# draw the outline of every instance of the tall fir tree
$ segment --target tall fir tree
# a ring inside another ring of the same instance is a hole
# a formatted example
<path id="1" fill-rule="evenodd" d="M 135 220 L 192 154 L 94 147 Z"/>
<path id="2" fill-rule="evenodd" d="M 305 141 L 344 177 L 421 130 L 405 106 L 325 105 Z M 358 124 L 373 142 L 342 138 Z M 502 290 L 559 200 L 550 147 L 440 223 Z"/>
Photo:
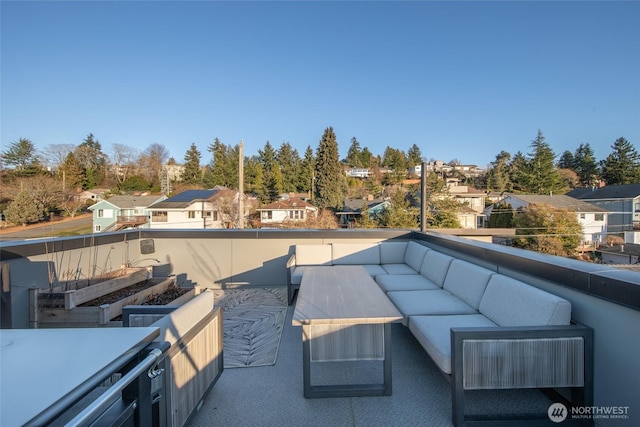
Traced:
<path id="1" fill-rule="evenodd" d="M 591 187 L 596 185 L 599 179 L 600 171 L 592 149 L 590 145 L 587 143 L 585 144 L 580 144 L 573 157 L 573 169 L 578 176 L 580 185 L 584 187 Z"/>
<path id="2" fill-rule="evenodd" d="M 351 144 L 348 151 L 346 159 L 347 164 L 349 167 L 356 168 L 362 167 L 361 156 L 361 152 L 360 145 L 355 136 L 351 140 Z"/>
<path id="3" fill-rule="evenodd" d="M 315 171 L 315 204 L 320 208 L 324 208 L 339 209 L 343 207 L 346 187 L 346 182 L 339 159 L 338 146 L 335 133 L 332 127 L 327 127 L 324 132 L 317 151 Z"/>
<path id="4" fill-rule="evenodd" d="M 563 186 L 562 179 L 557 170 L 555 164 L 555 155 L 550 145 L 546 142 L 541 130 L 538 130 L 538 134 L 531 144 L 533 150 L 530 154 L 529 167 L 532 179 L 530 183 L 529 193 L 538 194 L 561 194 L 565 189 Z"/>
<path id="5" fill-rule="evenodd" d="M 103 183 L 106 177 L 107 161 L 107 157 L 102 151 L 100 142 L 90 132 L 80 145 L 78 145 L 74 151 L 74 155 L 83 169 L 83 175 L 85 180 L 83 184 L 83 188 L 88 189 L 93 188 Z"/>
<path id="6" fill-rule="evenodd" d="M 560 157 L 558 161 L 558 168 L 563 169 L 573 169 L 575 164 L 575 159 L 574 154 L 567 150 L 565 150 Z"/>
<path id="7" fill-rule="evenodd" d="M 499 192 L 509 191 L 511 184 L 509 174 L 509 162 L 511 158 L 511 154 L 503 150 L 496 156 L 495 160 L 491 163 L 491 167 L 487 173 L 487 186 L 489 190 Z"/>
<path id="8" fill-rule="evenodd" d="M 190 147 L 187 151 L 184 158 L 184 167 L 182 175 L 182 180 L 185 184 L 196 185 L 202 185 L 202 171 L 200 166 L 201 154 L 193 142 Z"/>
<path id="9" fill-rule="evenodd" d="M 311 146 L 307 146 L 304 156 L 302 160 L 299 174 L 298 183 L 298 191 L 307 193 L 311 196 L 313 196 L 313 190 L 315 175 L 315 156 L 313 150 Z"/>
<path id="10" fill-rule="evenodd" d="M 284 192 L 297 192 L 299 172 L 301 161 L 297 150 L 292 147 L 290 143 L 284 141 L 276 153 L 276 158 L 277 162 L 280 167 L 280 171 L 282 175 L 282 188 Z"/>
<path id="11" fill-rule="evenodd" d="M 420 165 L 422 162 L 422 154 L 420 148 L 415 144 L 413 144 L 409 149 L 407 153 L 407 167 L 410 168 Z"/>
<path id="12" fill-rule="evenodd" d="M 640 183 L 640 156 L 634 147 L 623 137 L 616 140 L 612 146 L 612 153 L 608 155 L 606 159 L 602 161 L 602 179 L 609 185 L 618 185 Z"/>
<path id="13" fill-rule="evenodd" d="M 224 144 L 216 137 L 213 143 L 209 145 L 207 149 L 212 155 L 212 159 L 206 170 L 203 180 L 204 186 L 211 189 L 217 185 L 228 186 L 227 177 L 227 164 L 230 159 L 227 158 L 227 146 Z"/>

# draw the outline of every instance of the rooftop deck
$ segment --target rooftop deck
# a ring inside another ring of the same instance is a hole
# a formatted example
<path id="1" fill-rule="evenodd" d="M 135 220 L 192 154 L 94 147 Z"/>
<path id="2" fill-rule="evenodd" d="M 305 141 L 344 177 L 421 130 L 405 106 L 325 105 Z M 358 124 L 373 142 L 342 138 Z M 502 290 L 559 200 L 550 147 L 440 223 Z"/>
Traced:
<path id="1" fill-rule="evenodd" d="M 289 306 L 275 365 L 226 369 L 205 399 L 201 408 L 192 418 L 188 425 L 194 427 L 208 427 L 214 425 L 237 426 L 286 426 L 293 425 L 316 426 L 451 426 L 451 389 L 448 382 L 407 328 L 399 324 L 392 325 L 392 356 L 393 392 L 392 396 L 306 399 L 303 395 L 301 327 L 291 326 L 293 306 Z M 471 393 L 469 397 L 469 411 L 475 414 L 492 414 L 529 413 L 532 417 L 546 414 L 551 401 L 538 390 L 508 390 L 497 392 Z M 380 364 L 372 363 L 357 374 L 355 365 L 334 363 L 328 370 L 321 366 L 314 374 L 315 381 L 321 382 L 330 375 L 333 383 L 360 375 L 364 382 L 369 376 L 380 378 Z"/>
<path id="2" fill-rule="evenodd" d="M 393 239 L 418 240 L 453 255 L 516 278 L 569 300 L 572 306 L 572 319 L 594 329 L 594 403 L 599 408 L 628 407 L 628 417 L 624 419 L 599 418 L 596 425 L 619 427 L 640 425 L 640 366 L 637 362 L 640 346 L 640 273 L 539 254 L 455 237 L 401 230 L 301 230 L 211 230 L 138 230 L 70 238 L 46 239 L 21 242 L 0 242 L 2 265 L 2 328 L 29 328 L 29 288 L 47 288 L 72 276 L 82 278 L 119 269 L 124 265 L 148 266 L 176 274 L 182 283 L 196 283 L 202 287 L 285 286 L 287 280 L 285 265 L 294 245 L 303 243 L 374 242 Z M 291 326 L 292 307 L 288 308 L 276 364 L 272 366 L 225 369 L 199 410 L 188 423 L 193 426 L 232 425 L 451 425 L 451 389 L 447 381 L 406 328 L 399 324 L 392 325 L 393 395 L 386 397 L 366 397 L 307 399 L 303 397 L 301 328 Z M 472 414 L 545 413 L 550 401 L 536 390 L 471 393 L 467 408 Z M 353 375 L 353 367 L 338 367 L 328 370 L 330 375 Z M 73 369 L 72 361 L 55 369 Z M 376 366 L 365 369 L 364 374 L 375 373 Z M 320 371 L 320 379 L 328 372 Z"/>

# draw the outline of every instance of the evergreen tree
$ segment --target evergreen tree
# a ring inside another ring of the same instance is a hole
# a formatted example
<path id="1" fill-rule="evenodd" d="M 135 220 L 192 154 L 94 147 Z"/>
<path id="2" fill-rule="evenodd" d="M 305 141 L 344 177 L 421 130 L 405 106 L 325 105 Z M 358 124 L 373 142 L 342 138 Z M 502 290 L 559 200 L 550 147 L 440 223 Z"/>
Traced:
<path id="1" fill-rule="evenodd" d="M 640 182 L 640 156 L 634 147 L 625 138 L 621 137 L 616 140 L 612 146 L 612 151 L 602 163 L 602 177 L 608 185 L 613 185 L 634 184 Z"/>
<path id="2" fill-rule="evenodd" d="M 27 191 L 22 191 L 17 196 L 13 202 L 9 204 L 9 205 L 5 211 L 7 221 L 12 224 L 26 226 L 27 224 L 34 223 L 41 221 L 45 218 L 45 208 L 41 202 L 34 197 Z"/>
<path id="3" fill-rule="evenodd" d="M 255 194 L 258 199 L 262 204 L 270 202 L 270 197 L 269 193 L 268 188 L 265 184 L 264 178 L 263 167 L 261 163 L 257 162 L 255 166 L 255 175 L 253 183 L 253 190 Z"/>
<path id="4" fill-rule="evenodd" d="M 541 131 L 539 129 L 537 136 L 532 142 L 531 146 L 533 151 L 530 155 L 531 157 L 529 162 L 532 180 L 531 179 L 529 192 L 536 194 L 555 194 L 562 193 L 564 189 L 561 178 L 555 166 L 555 155 L 551 147 L 546 143 Z"/>
<path id="5" fill-rule="evenodd" d="M 302 160 L 300 169 L 299 173 L 298 184 L 298 191 L 302 192 L 306 192 L 312 196 L 314 192 L 313 185 L 314 187 L 315 171 L 315 158 L 313 150 L 309 145 L 305 151 L 304 159 Z"/>
<path id="6" fill-rule="evenodd" d="M 91 132 L 74 151 L 74 156 L 83 169 L 84 182 L 83 183 L 83 189 L 89 189 L 94 188 L 104 182 L 106 177 L 107 163 L 107 157 L 102 151 L 100 143 Z"/>
<path id="7" fill-rule="evenodd" d="M 202 184 L 202 171 L 200 166 L 201 154 L 193 142 L 190 147 L 187 151 L 184 158 L 184 169 L 182 175 L 182 179 L 183 183 L 187 184 L 198 185 Z"/>
<path id="8" fill-rule="evenodd" d="M 511 184 L 511 190 L 515 192 L 522 193 L 530 192 L 530 188 L 532 188 L 532 182 L 533 180 L 528 161 L 524 154 L 518 151 L 514 156 L 509 164 L 508 170 L 509 172 L 509 180 Z"/>
<path id="9" fill-rule="evenodd" d="M 239 143 L 234 146 L 227 146 L 226 154 L 225 171 L 225 175 L 226 177 L 224 186 L 225 186 L 231 189 L 239 189 L 239 166 L 240 156 Z"/>
<path id="10" fill-rule="evenodd" d="M 487 174 L 487 188 L 492 191 L 501 192 L 507 191 L 511 186 L 509 175 L 509 163 L 511 156 L 509 153 L 503 150 L 496 156 L 495 160 L 491 163 L 491 167 Z"/>
<path id="11" fill-rule="evenodd" d="M 407 167 L 410 168 L 414 167 L 421 164 L 422 162 L 422 154 L 420 148 L 415 144 L 413 144 L 409 149 L 407 153 Z"/>
<path id="12" fill-rule="evenodd" d="M 339 161 L 338 146 L 333 128 L 330 127 L 325 129 L 317 150 L 315 172 L 315 204 L 320 208 L 326 208 L 339 209 L 343 207 L 346 185 L 345 178 Z"/>
<path id="13" fill-rule="evenodd" d="M 38 169 L 40 169 L 35 146 L 29 139 L 21 138 L 16 142 L 12 143 L 6 151 L 2 152 L 2 159 L 5 164 L 9 166 L 13 166 L 18 174 L 23 176 L 33 174 Z"/>
<path id="14" fill-rule="evenodd" d="M 280 168 L 278 164 L 274 163 L 271 170 L 269 175 L 270 179 L 267 186 L 267 189 L 270 201 L 275 201 L 279 195 L 284 193 L 283 184 L 283 177 Z"/>
<path id="15" fill-rule="evenodd" d="M 74 190 L 82 187 L 85 180 L 84 175 L 84 171 L 81 166 L 78 162 L 73 152 L 70 152 L 67 156 L 64 162 L 61 166 L 60 171 L 63 175 L 63 190 L 67 189 Z"/>
<path id="16" fill-rule="evenodd" d="M 373 155 L 367 147 L 365 147 L 361 150 L 360 155 L 360 164 L 365 168 L 369 168 L 373 167 L 372 160 L 374 156 Z"/>
<path id="17" fill-rule="evenodd" d="M 231 159 L 227 158 L 228 151 L 227 150 L 227 146 L 224 144 L 216 137 L 213 143 L 209 145 L 207 149 L 212 155 L 212 160 L 208 166 L 203 181 L 205 187 L 212 188 L 217 185 L 226 186 L 228 185 L 227 164 Z"/>
<path id="18" fill-rule="evenodd" d="M 277 195 L 273 175 L 276 165 L 277 167 L 276 157 L 276 153 L 269 141 L 267 141 L 263 150 L 258 150 L 258 156 L 262 166 L 264 193 L 268 197 L 268 201 L 273 201 Z"/>
<path id="19" fill-rule="evenodd" d="M 578 177 L 580 185 L 584 187 L 588 187 L 595 186 L 598 181 L 600 173 L 593 151 L 590 145 L 587 143 L 585 144 L 580 144 L 575 153 L 573 160 L 573 169 L 576 173 Z"/>
<path id="20" fill-rule="evenodd" d="M 566 150 L 562 154 L 559 159 L 558 164 L 558 168 L 563 169 L 573 169 L 575 164 L 575 160 L 574 156 L 570 151 Z"/>
<path id="21" fill-rule="evenodd" d="M 404 191 L 398 190 L 391 200 L 390 206 L 384 208 L 377 219 L 379 223 L 382 227 L 395 228 L 412 229 L 418 227 L 419 209 L 415 207 L 411 207 L 408 200 L 406 199 Z"/>
<path id="22" fill-rule="evenodd" d="M 298 188 L 299 172 L 301 165 L 301 160 L 297 151 L 287 142 L 283 142 L 283 143 L 276 153 L 276 158 L 277 162 L 280 167 L 280 172 L 282 176 L 282 186 L 283 192 L 289 193 L 290 192 L 296 192 Z"/>
<path id="23" fill-rule="evenodd" d="M 387 146 L 385 150 L 382 165 L 390 169 L 392 171 L 385 176 L 387 184 L 398 184 L 406 177 L 407 167 L 407 159 L 405 153 L 401 150 L 392 148 Z"/>
<path id="24" fill-rule="evenodd" d="M 347 164 L 349 167 L 356 168 L 362 167 L 361 154 L 360 145 L 355 136 L 351 140 L 351 144 L 348 151 L 346 159 Z"/>

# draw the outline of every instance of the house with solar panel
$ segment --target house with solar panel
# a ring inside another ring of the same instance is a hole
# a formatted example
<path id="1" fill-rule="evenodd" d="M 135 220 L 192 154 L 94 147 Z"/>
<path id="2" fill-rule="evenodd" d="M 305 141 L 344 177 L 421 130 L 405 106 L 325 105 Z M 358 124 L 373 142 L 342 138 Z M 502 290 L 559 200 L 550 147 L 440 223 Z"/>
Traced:
<path id="1" fill-rule="evenodd" d="M 239 201 L 239 193 L 222 186 L 217 186 L 212 189 L 204 190 L 187 190 L 161 201 L 159 201 L 148 207 L 150 214 L 150 228 L 181 229 L 212 229 L 233 228 L 238 217 Z"/>
<path id="2" fill-rule="evenodd" d="M 93 232 L 98 233 L 110 231 L 117 231 L 129 228 L 149 228 L 150 220 L 150 213 L 147 208 L 150 205 L 166 199 L 166 196 L 156 195 L 117 195 L 108 199 L 102 200 L 89 207 L 93 214 Z"/>

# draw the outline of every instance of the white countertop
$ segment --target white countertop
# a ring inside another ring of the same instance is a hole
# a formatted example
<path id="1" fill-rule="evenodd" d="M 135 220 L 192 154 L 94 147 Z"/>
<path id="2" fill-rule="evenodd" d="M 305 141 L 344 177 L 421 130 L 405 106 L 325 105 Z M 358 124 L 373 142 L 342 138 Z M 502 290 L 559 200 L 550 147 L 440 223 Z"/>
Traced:
<path id="1" fill-rule="evenodd" d="M 9 427 L 22 425 L 36 416 L 121 356 L 133 350 L 138 351 L 159 334 L 159 328 L 76 328 L 54 329 L 0 329 L 0 425 Z"/>

